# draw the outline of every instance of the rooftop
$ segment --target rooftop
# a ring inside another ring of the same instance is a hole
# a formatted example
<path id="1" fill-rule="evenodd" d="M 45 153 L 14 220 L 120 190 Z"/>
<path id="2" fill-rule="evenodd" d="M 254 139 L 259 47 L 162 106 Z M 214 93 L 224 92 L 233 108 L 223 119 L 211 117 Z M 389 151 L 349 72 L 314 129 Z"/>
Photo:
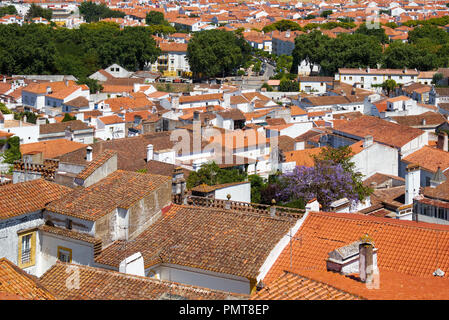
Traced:
<path id="1" fill-rule="evenodd" d="M 64 263 L 57 261 L 41 278 L 41 282 L 47 287 L 57 294 L 61 299 L 68 300 L 160 300 L 167 299 L 171 293 L 173 298 L 178 297 L 188 300 L 205 300 L 245 299 L 247 296 L 192 286 L 171 282 L 158 280 L 145 277 L 121 273 L 114 271 L 92 267 Z M 76 266 L 80 277 L 79 288 L 69 289 L 65 284 L 71 274 L 67 270 Z"/>
<path id="2" fill-rule="evenodd" d="M 83 219 L 94 221 L 118 208 L 128 208 L 154 190 L 160 187 L 161 183 L 171 181 L 170 177 L 157 175 L 118 170 L 98 182 L 86 188 L 80 188 L 60 199 L 51 203 L 47 206 L 47 210 L 65 215 L 76 217 Z"/>
<path id="3" fill-rule="evenodd" d="M 168 262 L 189 267 L 240 276 L 255 279 L 260 272 L 260 268 L 273 248 L 295 223 L 295 219 L 271 218 L 269 214 L 258 214 L 235 210 L 229 210 L 211 207 L 205 207 L 181 205 L 174 205 L 161 218 L 150 226 L 131 242 L 127 243 L 126 251 L 122 249 L 123 241 L 117 241 L 108 247 L 96 258 L 96 262 L 117 268 L 120 262 L 126 257 L 135 252 L 141 252 L 144 259 L 146 268 L 159 263 Z"/>
<path id="4" fill-rule="evenodd" d="M 64 186 L 41 179 L 0 186 L 0 219 L 6 219 L 28 213 L 44 209 L 47 203 L 57 200 L 70 193 L 73 190 Z"/>

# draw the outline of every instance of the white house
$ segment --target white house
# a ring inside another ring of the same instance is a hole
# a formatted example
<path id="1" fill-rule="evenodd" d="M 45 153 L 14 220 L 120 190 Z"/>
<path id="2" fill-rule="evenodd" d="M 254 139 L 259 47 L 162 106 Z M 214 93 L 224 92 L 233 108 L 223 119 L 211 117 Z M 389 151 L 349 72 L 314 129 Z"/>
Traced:
<path id="1" fill-rule="evenodd" d="M 372 69 L 368 67 L 364 69 L 360 68 L 339 68 L 338 73 L 334 75 L 336 80 L 352 85 L 356 84 L 362 88 L 368 89 L 372 88 L 372 85 L 379 85 L 388 80 L 394 80 L 398 84 L 404 84 L 412 81 L 416 82 L 420 73 L 415 69 Z"/>
<path id="2" fill-rule="evenodd" d="M 96 119 L 97 123 L 96 127 L 95 136 L 96 138 L 100 138 L 104 140 L 109 140 L 123 138 L 125 137 L 125 122 L 122 118 L 115 114 L 107 116 L 99 117 Z"/>

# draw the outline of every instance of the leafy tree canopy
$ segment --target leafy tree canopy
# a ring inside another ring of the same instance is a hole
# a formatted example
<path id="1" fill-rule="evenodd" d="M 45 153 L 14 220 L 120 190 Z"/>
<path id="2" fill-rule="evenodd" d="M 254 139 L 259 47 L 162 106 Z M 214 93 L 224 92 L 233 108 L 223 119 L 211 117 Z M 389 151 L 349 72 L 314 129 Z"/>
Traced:
<path id="1" fill-rule="evenodd" d="M 63 117 L 62 122 L 64 122 L 76 120 L 76 117 L 75 116 L 71 116 L 69 113 L 65 113 L 64 118 Z"/>
<path id="2" fill-rule="evenodd" d="M 169 23 L 166 19 L 165 21 L 164 15 L 162 12 L 156 11 L 149 11 L 151 12 L 147 13 L 145 20 L 147 25 L 163 25 L 167 26 L 170 24 Z"/>
<path id="3" fill-rule="evenodd" d="M 37 17 L 41 17 L 49 21 L 51 20 L 53 12 L 51 9 L 45 9 L 40 6 L 33 3 L 32 3 L 30 7 L 25 16 L 25 20 L 27 21 L 31 21 L 32 19 Z"/>
<path id="4" fill-rule="evenodd" d="M 79 11 L 80 13 L 88 23 L 92 22 L 96 22 L 102 19 L 109 18 L 122 18 L 126 15 L 124 12 L 117 10 L 113 10 L 109 8 L 104 4 L 97 4 L 91 1 L 81 2 L 81 4 L 79 7 Z"/>
<path id="5" fill-rule="evenodd" d="M 0 8 L 0 17 L 2 17 L 6 15 L 17 15 L 18 13 L 14 5 L 7 5 L 9 6 L 1 7 Z"/>
<path id="6" fill-rule="evenodd" d="M 212 185 L 227 183 L 244 181 L 247 177 L 246 173 L 242 173 L 235 169 L 221 169 L 215 162 L 211 162 L 202 165 L 200 169 L 196 172 L 191 172 L 188 177 L 187 182 L 186 180 L 187 189 L 191 189 L 196 186 L 203 184 Z"/>
<path id="7" fill-rule="evenodd" d="M 191 69 L 195 76 L 216 77 L 230 74 L 243 65 L 250 59 L 251 48 L 247 42 L 242 38 L 237 36 L 235 33 L 217 29 L 212 30 L 207 30 L 195 33 L 193 37 L 188 43 L 187 56 Z"/>

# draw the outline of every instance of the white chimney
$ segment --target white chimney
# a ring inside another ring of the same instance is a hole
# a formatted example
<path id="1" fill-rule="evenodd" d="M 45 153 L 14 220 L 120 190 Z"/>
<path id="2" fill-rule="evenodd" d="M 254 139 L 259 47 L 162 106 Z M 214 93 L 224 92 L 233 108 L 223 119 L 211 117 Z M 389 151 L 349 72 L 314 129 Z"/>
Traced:
<path id="1" fill-rule="evenodd" d="M 405 205 L 408 205 L 413 203 L 413 199 L 417 196 L 419 195 L 420 183 L 420 169 L 419 165 L 413 165 L 411 164 L 406 167 L 405 180 Z"/>
<path id="2" fill-rule="evenodd" d="M 86 149 L 86 161 L 91 162 L 93 158 L 93 148 L 90 146 L 89 145 Z"/>
<path id="3" fill-rule="evenodd" d="M 171 98 L 171 106 L 172 110 L 178 110 L 179 108 L 179 95 L 175 93 L 176 94 L 170 94 Z"/>
<path id="4" fill-rule="evenodd" d="M 306 204 L 305 209 L 306 213 L 311 212 L 309 211 L 318 212 L 320 211 L 320 205 L 316 198 L 315 198 L 311 200 Z"/>
<path id="5" fill-rule="evenodd" d="M 52 90 L 50 86 L 47 86 L 46 90 L 46 94 L 51 94 L 52 92 Z"/>
<path id="6" fill-rule="evenodd" d="M 230 108 L 231 106 L 231 93 L 224 93 L 223 96 L 224 100 L 223 107 L 226 108 Z"/>
<path id="7" fill-rule="evenodd" d="M 154 152 L 154 148 L 152 144 L 148 144 L 147 147 L 147 162 L 151 160 L 153 160 Z"/>
<path id="8" fill-rule="evenodd" d="M 366 234 L 360 239 L 359 250 L 359 275 L 362 282 L 368 283 L 372 283 L 373 279 L 373 275 L 377 268 L 377 258 L 374 254 L 374 244 L 372 239 Z"/>
<path id="9" fill-rule="evenodd" d="M 126 258 L 122 261 L 120 263 L 119 268 L 119 272 L 129 274 L 140 276 L 145 276 L 144 263 L 143 257 L 142 256 L 140 252 L 138 252 Z"/>
<path id="10" fill-rule="evenodd" d="M 363 144 L 363 148 L 366 148 L 372 145 L 373 143 L 373 136 L 369 135 L 368 135 L 364 137 Z"/>

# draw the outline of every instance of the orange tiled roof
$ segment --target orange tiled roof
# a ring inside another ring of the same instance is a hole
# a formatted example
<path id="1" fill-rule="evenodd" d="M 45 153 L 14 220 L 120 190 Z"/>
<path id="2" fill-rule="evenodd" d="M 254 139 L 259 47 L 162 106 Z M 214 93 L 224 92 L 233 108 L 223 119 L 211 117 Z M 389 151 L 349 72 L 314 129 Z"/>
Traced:
<path id="1" fill-rule="evenodd" d="M 53 139 L 55 140 L 50 140 L 33 143 L 23 144 L 20 145 L 20 150 L 22 154 L 26 154 L 30 152 L 42 152 L 45 159 L 52 159 L 62 155 L 73 151 L 82 148 L 87 147 L 87 145 L 82 143 L 66 140 L 68 139 Z"/>
<path id="2" fill-rule="evenodd" d="M 31 276 L 21 269 L 5 258 L 0 258 L 0 300 L 3 299 L 2 295 L 7 296 L 15 300 L 15 299 L 22 298 L 28 300 L 54 300 L 57 298 L 49 290 L 45 288 L 37 278 Z"/>
<path id="3" fill-rule="evenodd" d="M 313 155 L 317 155 L 321 152 L 322 148 L 311 148 L 309 149 L 299 150 L 284 152 L 285 160 L 285 162 L 295 162 L 297 166 L 301 166 L 312 167 L 314 166 L 314 160 Z"/>
<path id="4" fill-rule="evenodd" d="M 102 251 L 95 261 L 102 264 L 118 268 L 120 261 L 134 252 L 141 252 L 144 259 L 146 268 L 158 263 L 169 261 L 174 264 L 254 279 L 258 276 L 261 267 L 273 248 L 295 223 L 295 219 L 288 219 L 272 218 L 267 214 L 253 214 L 237 209 L 226 210 L 213 207 L 188 206 L 184 205 L 174 205 L 162 217 L 151 225 L 131 242 L 127 242 L 127 249 L 123 250 L 123 241 L 117 241 Z"/>
<path id="5" fill-rule="evenodd" d="M 6 219 L 23 214 L 43 209 L 47 203 L 58 199 L 71 192 L 73 190 L 64 186 L 41 179 L 31 181 L 0 186 L 0 219 Z"/>
<path id="6" fill-rule="evenodd" d="M 403 298 L 408 295 L 416 300 L 420 297 L 433 298 L 444 297 L 449 299 L 449 291 L 439 292 L 429 289 L 434 285 L 441 288 L 448 285 L 449 269 L 449 226 L 410 221 L 373 217 L 363 215 L 327 212 L 311 212 L 295 235 L 291 246 L 292 268 L 290 268 L 290 246 L 284 250 L 266 276 L 264 280 L 268 285 L 280 276 L 286 270 L 305 276 L 313 276 L 312 279 L 319 280 L 355 294 L 374 299 L 384 299 Z M 365 285 L 349 278 L 326 271 L 326 260 L 329 252 L 357 240 L 365 233 L 370 235 L 378 249 L 377 255 L 381 281 L 381 290 L 368 290 Z M 443 283 L 431 274 L 438 268 L 446 272 Z M 425 290 L 418 290 L 420 284 Z"/>
<path id="7" fill-rule="evenodd" d="M 363 138 L 368 135 L 372 135 L 375 141 L 398 148 L 403 146 L 424 133 L 422 130 L 401 125 L 390 122 L 371 116 L 363 116 L 339 125 L 334 128 L 335 131 L 338 131 Z"/>
<path id="8" fill-rule="evenodd" d="M 360 300 L 362 298 L 334 287 L 326 283 L 318 281 L 296 274 L 286 271 L 268 287 L 263 288 L 260 292 L 251 297 L 251 300 Z"/>
<path id="9" fill-rule="evenodd" d="M 402 159 L 403 162 L 408 163 L 416 164 L 427 170 L 431 172 L 436 172 L 439 166 L 443 170 L 449 169 L 449 152 L 439 149 L 428 146 L 424 146 L 424 147 L 418 150 L 413 153 Z"/>
<path id="10" fill-rule="evenodd" d="M 86 188 L 76 190 L 62 198 L 49 204 L 46 208 L 50 211 L 87 220 L 94 221 L 111 212 L 118 207 L 123 208 L 128 208 L 151 192 L 158 188 L 167 181 L 171 181 L 171 177 L 150 174 L 146 174 L 128 171 L 117 170 L 98 182 Z"/>
<path id="11" fill-rule="evenodd" d="M 58 262 L 41 277 L 41 282 L 64 300 L 155 300 L 162 299 L 170 294 L 183 297 L 189 300 L 207 300 L 216 299 L 223 300 L 227 298 L 241 299 L 245 299 L 249 296 L 230 293 L 177 283 L 152 279 L 148 277 L 137 276 L 104 269 L 77 265 L 76 266 L 80 276 L 79 288 L 75 289 L 68 289 L 65 284 L 71 273 L 67 272 L 67 268 L 75 265 Z"/>

